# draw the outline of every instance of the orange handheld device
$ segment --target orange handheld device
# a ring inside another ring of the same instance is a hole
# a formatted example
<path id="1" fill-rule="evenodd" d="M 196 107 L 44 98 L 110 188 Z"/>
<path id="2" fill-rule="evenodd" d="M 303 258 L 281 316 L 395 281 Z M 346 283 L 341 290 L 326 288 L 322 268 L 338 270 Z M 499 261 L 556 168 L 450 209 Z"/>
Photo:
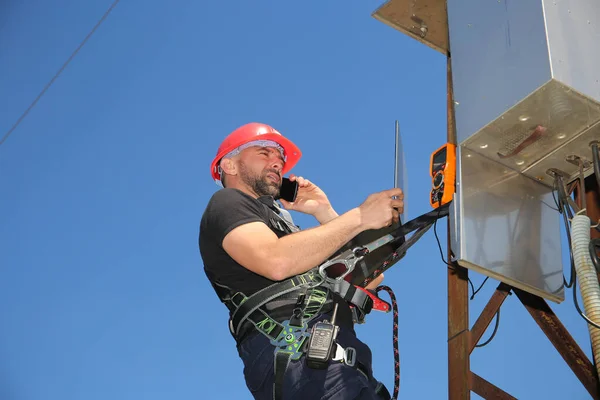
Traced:
<path id="1" fill-rule="evenodd" d="M 432 153 L 430 161 L 430 175 L 432 178 L 432 189 L 430 195 L 430 204 L 434 209 L 449 202 L 453 199 L 453 195 L 455 191 L 456 167 L 456 151 L 455 144 L 447 143 Z"/>

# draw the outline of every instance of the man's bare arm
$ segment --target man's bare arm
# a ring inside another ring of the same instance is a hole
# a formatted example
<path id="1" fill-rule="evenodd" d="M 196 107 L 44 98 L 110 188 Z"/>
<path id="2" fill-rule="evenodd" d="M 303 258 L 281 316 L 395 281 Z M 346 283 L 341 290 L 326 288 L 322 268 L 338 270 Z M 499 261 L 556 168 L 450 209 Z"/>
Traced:
<path id="1" fill-rule="evenodd" d="M 232 258 L 241 265 L 256 273 L 276 281 L 282 280 L 307 271 L 323 262 L 340 248 L 363 230 L 359 209 L 354 209 L 339 217 L 317 227 L 298 232 L 279 238 L 263 222 L 253 222 L 239 226 L 226 235 L 223 241 L 223 247 Z"/>
<path id="2" fill-rule="evenodd" d="M 320 224 L 324 224 L 330 221 L 339 216 L 337 213 L 332 207 L 325 208 L 322 212 L 314 214 L 314 216 Z"/>
<path id="3" fill-rule="evenodd" d="M 403 207 L 402 199 L 393 200 L 391 196 L 398 196 L 402 194 L 401 189 L 392 189 L 371 195 L 367 199 L 361 206 L 353 209 L 317 227 L 295 233 L 279 238 L 262 222 L 254 222 L 242 225 L 234 229 L 226 235 L 223 241 L 223 248 L 236 262 L 254 272 L 270 279 L 278 281 L 307 271 L 323 262 L 345 244 L 361 232 L 368 229 L 379 229 L 397 222 Z"/>

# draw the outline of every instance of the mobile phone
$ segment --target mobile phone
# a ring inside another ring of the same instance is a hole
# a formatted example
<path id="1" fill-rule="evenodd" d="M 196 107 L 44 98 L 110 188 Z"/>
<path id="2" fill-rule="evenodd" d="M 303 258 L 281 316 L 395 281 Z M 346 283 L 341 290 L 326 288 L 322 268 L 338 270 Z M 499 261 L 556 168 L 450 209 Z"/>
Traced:
<path id="1" fill-rule="evenodd" d="M 297 195 L 298 185 L 297 181 L 292 182 L 287 178 L 283 176 L 282 183 L 280 189 L 280 198 L 289 202 L 295 201 Z"/>

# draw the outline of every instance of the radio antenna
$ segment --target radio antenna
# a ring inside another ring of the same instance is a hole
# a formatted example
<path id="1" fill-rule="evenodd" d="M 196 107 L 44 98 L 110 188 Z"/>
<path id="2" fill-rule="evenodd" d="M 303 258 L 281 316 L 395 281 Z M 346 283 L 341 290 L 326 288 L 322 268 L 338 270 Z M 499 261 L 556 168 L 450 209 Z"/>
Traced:
<path id="1" fill-rule="evenodd" d="M 407 212 L 406 179 L 406 166 L 403 149 L 401 137 L 399 127 L 399 122 L 397 119 L 395 122 L 395 144 L 394 177 L 394 188 L 401 188 L 404 193 L 404 210 L 401 216 L 401 222 L 407 222 Z"/>

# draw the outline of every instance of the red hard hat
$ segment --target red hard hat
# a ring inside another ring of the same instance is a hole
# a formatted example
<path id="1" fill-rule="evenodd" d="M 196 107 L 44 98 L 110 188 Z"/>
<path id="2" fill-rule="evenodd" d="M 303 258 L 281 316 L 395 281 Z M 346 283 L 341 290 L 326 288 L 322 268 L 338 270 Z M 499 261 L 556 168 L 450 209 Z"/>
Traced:
<path id="1" fill-rule="evenodd" d="M 255 140 L 271 140 L 283 147 L 285 160 L 282 172 L 283 175 L 290 171 L 300 159 L 302 154 L 299 148 L 292 142 L 271 126 L 260 123 L 253 122 L 244 125 L 236 129 L 225 138 L 221 144 L 214 159 L 211 164 L 211 175 L 216 181 L 220 181 L 220 176 L 218 170 L 218 165 L 222 157 L 231 151 L 242 145 Z"/>

